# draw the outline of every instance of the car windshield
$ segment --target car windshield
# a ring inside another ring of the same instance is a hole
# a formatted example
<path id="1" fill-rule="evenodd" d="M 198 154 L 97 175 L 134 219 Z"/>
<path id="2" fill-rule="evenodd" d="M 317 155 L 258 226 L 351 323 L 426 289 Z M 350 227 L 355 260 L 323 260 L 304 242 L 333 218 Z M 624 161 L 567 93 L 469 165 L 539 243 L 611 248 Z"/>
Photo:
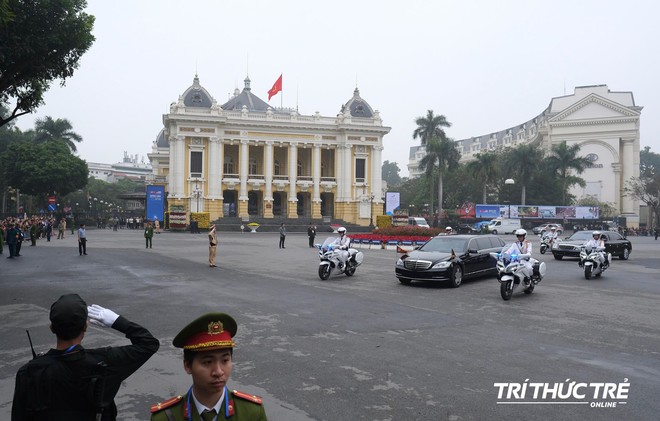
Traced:
<path id="1" fill-rule="evenodd" d="M 429 252 L 438 252 L 451 253 L 453 249 L 455 252 L 463 252 L 466 250 L 466 246 L 467 240 L 463 238 L 459 238 L 450 236 L 439 236 L 433 238 L 428 242 L 422 246 L 419 250 Z"/>
<path id="2" fill-rule="evenodd" d="M 586 241 L 592 239 L 592 232 L 590 231 L 578 231 L 568 238 L 568 240 L 582 241 Z"/>

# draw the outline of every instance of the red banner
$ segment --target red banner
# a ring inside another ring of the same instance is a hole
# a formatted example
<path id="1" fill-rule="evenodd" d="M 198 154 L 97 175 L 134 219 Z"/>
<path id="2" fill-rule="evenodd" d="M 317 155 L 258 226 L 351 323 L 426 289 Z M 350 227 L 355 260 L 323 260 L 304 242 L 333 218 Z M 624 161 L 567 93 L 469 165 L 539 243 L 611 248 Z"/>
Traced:
<path id="1" fill-rule="evenodd" d="M 269 91 L 268 92 L 268 99 L 270 102 L 271 97 L 282 91 L 282 73 L 280 76 Z"/>

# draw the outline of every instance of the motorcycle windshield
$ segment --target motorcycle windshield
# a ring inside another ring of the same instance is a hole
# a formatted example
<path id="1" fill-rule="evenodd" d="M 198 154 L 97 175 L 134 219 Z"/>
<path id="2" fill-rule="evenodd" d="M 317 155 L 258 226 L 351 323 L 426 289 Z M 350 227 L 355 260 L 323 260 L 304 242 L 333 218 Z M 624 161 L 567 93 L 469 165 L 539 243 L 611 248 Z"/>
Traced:
<path id="1" fill-rule="evenodd" d="M 321 249 L 323 250 L 327 250 L 332 248 L 332 244 L 337 240 L 337 237 L 328 237 L 322 244 Z"/>

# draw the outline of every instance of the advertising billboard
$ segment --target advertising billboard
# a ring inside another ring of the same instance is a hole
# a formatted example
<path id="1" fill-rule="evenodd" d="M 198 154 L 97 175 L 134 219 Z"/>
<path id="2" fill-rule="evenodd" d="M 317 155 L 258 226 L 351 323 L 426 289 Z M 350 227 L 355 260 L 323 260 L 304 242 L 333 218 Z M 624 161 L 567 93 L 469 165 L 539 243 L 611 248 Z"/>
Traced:
<path id="1" fill-rule="evenodd" d="M 164 221 L 165 194 L 164 187 L 165 186 L 149 185 L 146 188 L 146 218 L 151 221 L 157 219 L 160 221 Z"/>

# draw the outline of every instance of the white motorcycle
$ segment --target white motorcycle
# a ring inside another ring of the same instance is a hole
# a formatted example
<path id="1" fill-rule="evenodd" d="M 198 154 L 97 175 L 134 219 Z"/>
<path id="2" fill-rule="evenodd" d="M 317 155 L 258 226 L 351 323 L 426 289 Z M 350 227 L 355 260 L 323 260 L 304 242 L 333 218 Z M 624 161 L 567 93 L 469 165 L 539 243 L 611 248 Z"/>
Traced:
<path id="1" fill-rule="evenodd" d="M 320 260 L 318 273 L 321 280 L 327 280 L 334 270 L 339 274 L 343 273 L 347 276 L 353 276 L 357 267 L 362 263 L 364 256 L 362 252 L 353 248 L 348 249 L 349 255 L 345 265 L 340 264 L 341 260 L 339 256 L 342 251 L 339 247 L 334 245 L 336 237 L 328 237 L 323 244 L 315 244 L 319 251 L 319 256 Z"/>
<path id="2" fill-rule="evenodd" d="M 609 266 L 604 264 L 601 260 L 600 252 L 605 250 L 602 248 L 587 248 L 586 246 L 582 246 L 580 250 L 580 256 L 579 265 L 584 271 L 585 279 L 589 280 L 592 277 L 600 277 L 602 274 Z M 611 261 L 611 254 L 608 253 L 607 257 L 607 261 Z"/>
<path id="3" fill-rule="evenodd" d="M 523 286 L 525 294 L 531 294 L 536 286 L 545 277 L 546 267 L 545 262 L 541 262 L 534 260 L 532 273 L 529 273 L 529 269 L 523 264 L 517 254 L 509 254 L 503 251 L 499 253 L 491 253 L 491 256 L 497 259 L 497 278 L 500 283 L 500 292 L 503 300 L 510 300 L 516 287 Z"/>

